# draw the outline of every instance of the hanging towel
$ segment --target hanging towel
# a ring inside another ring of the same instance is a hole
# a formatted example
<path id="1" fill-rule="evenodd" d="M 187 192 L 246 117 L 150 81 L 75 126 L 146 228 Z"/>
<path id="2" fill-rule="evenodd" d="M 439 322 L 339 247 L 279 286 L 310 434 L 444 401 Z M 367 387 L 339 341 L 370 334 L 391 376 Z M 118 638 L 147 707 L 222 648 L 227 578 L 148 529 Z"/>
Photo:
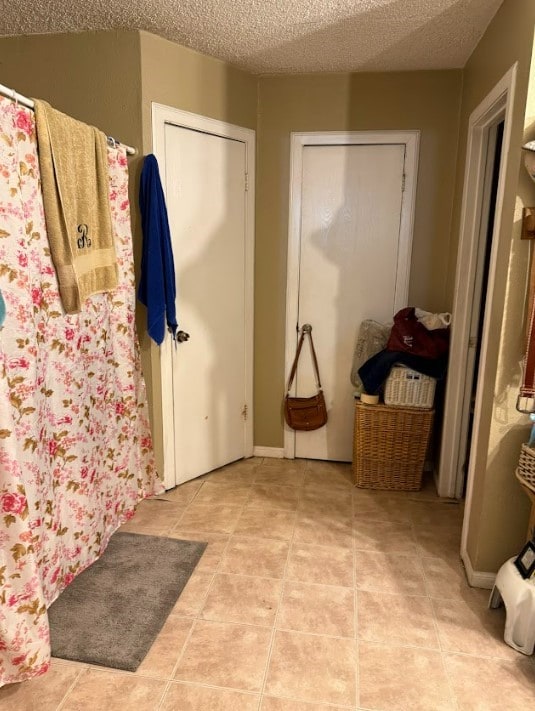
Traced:
<path id="1" fill-rule="evenodd" d="M 156 158 L 151 153 L 145 159 L 141 174 L 139 199 L 142 222 L 143 242 L 141 269 L 141 276 L 137 298 L 147 307 L 147 329 L 150 337 L 159 345 L 164 341 L 166 323 L 174 338 L 178 327 L 175 308 L 176 289 L 174 263 L 167 211 Z"/>
<path id="2" fill-rule="evenodd" d="M 44 101 L 35 100 L 35 111 L 39 160 L 46 225 L 52 260 L 56 270 L 62 303 L 66 313 L 79 313 L 85 300 L 90 294 L 114 290 L 118 282 L 116 257 L 109 202 L 109 184 L 106 136 L 97 129 L 80 122 L 52 108 Z"/>

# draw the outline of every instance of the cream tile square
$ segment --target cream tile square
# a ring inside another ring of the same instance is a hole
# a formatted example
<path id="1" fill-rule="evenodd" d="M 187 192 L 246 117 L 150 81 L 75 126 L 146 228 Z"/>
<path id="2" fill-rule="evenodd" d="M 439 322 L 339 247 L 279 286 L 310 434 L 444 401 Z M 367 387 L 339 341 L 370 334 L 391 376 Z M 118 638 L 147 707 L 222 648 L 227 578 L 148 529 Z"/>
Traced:
<path id="1" fill-rule="evenodd" d="M 380 492 L 376 492 L 361 490 L 356 490 L 354 497 L 354 513 L 356 521 L 385 521 L 394 523 L 409 524 L 411 521 L 411 516 L 412 506 L 411 502 L 405 499 Z"/>
<path id="2" fill-rule="evenodd" d="M 355 601 L 353 589 L 331 586 L 310 584 L 295 582 L 285 582 L 283 596 L 276 624 L 278 628 L 303 632 L 344 637 L 353 637 L 355 633 L 354 620 Z"/>
<path id="3" fill-rule="evenodd" d="M 444 559 L 433 557 L 422 557 L 421 560 L 424 572 L 426 589 L 429 596 L 444 599 L 461 599 L 473 597 L 475 591 L 468 584 L 463 566 L 461 562 L 450 559 Z"/>
<path id="4" fill-rule="evenodd" d="M 180 521 L 180 528 L 184 530 L 197 531 L 203 531 L 227 534 L 232 532 L 241 513 L 242 507 L 240 506 L 208 504 L 197 504 L 195 500 L 185 511 Z"/>
<path id="5" fill-rule="evenodd" d="M 410 508 L 411 520 L 417 525 L 424 527 L 442 525 L 455 527 L 457 531 L 461 530 L 463 517 L 463 509 L 461 505 L 458 501 L 448 501 L 447 503 L 440 498 L 435 501 L 411 501 Z"/>
<path id="6" fill-rule="evenodd" d="M 5 711 L 54 711 L 78 676 L 83 671 L 82 667 L 69 666 L 58 663 L 53 660 L 49 669 L 44 675 L 21 683 L 6 685 L 0 689 L 0 710 Z"/>
<path id="7" fill-rule="evenodd" d="M 451 600 L 432 599 L 442 648 L 445 652 L 456 652 L 514 660 L 518 656 L 517 652 L 503 642 L 503 635 L 505 624 L 505 612 L 503 608 L 496 610 L 487 610 L 487 596 L 482 598 L 479 596 L 467 599 Z"/>
<path id="8" fill-rule="evenodd" d="M 299 489 L 291 486 L 283 486 L 271 484 L 255 484 L 252 488 L 251 496 L 248 502 L 249 507 L 263 507 L 294 511 L 297 509 L 299 498 Z"/>
<path id="9" fill-rule="evenodd" d="M 418 646 L 430 649 L 439 649 L 439 643 L 434 621 L 434 615 L 431 603 L 428 598 L 389 594 L 375 592 L 359 591 L 357 597 L 358 638 L 362 640 L 385 644 Z"/>
<path id="10" fill-rule="evenodd" d="M 220 572 L 232 573 L 242 575 L 249 575 L 261 577 L 282 578 L 288 555 L 289 546 L 287 542 L 271 539 L 249 538 L 232 536 L 221 563 Z"/>
<path id="11" fill-rule="evenodd" d="M 219 469 L 213 471 L 206 475 L 207 480 L 219 483 L 251 484 L 254 480 L 257 467 L 261 464 L 261 460 L 256 458 L 251 458 L 237 461 Z"/>
<path id="12" fill-rule="evenodd" d="M 337 487 L 340 488 L 352 488 L 353 484 L 352 469 L 351 464 L 331 462 L 316 460 L 308 460 L 306 467 L 306 484 L 314 484 L 331 488 Z"/>
<path id="13" fill-rule="evenodd" d="M 419 553 L 423 557 L 437 557 L 442 559 L 456 562 L 460 562 L 461 537 L 461 522 L 457 523 L 444 525 L 427 525 L 415 523 L 414 527 Z"/>
<path id="14" fill-rule="evenodd" d="M 176 679 L 241 690 L 260 691 L 266 667 L 272 630 L 258 627 L 206 621 L 197 621 L 177 668 L 175 675 Z"/>
<path id="15" fill-rule="evenodd" d="M 356 582 L 357 588 L 364 590 L 413 595 L 425 595 L 425 582 L 421 562 L 416 556 L 404 555 L 393 555 L 377 552 L 357 550 L 355 554 L 356 576 Z"/>
<path id="16" fill-rule="evenodd" d="M 315 499 L 310 498 L 308 499 L 301 499 L 298 509 L 298 513 L 303 516 L 329 518 L 333 521 L 338 521 L 341 519 L 351 518 L 353 513 L 352 503 L 350 500 L 342 502 L 337 502 L 330 499 L 321 500 L 321 498 Z"/>
<path id="17" fill-rule="evenodd" d="M 179 521 L 185 510 L 183 506 L 170 501 L 166 501 L 157 499 L 143 500 L 138 506 L 134 517 L 121 527 L 121 532 L 130 532 L 151 535 L 166 535 L 176 524 Z"/>
<path id="18" fill-rule="evenodd" d="M 170 614 L 191 617 L 197 616 L 202 608 L 211 583 L 213 578 L 213 574 L 198 571 L 194 570 Z"/>
<path id="19" fill-rule="evenodd" d="M 69 693 L 62 707 L 62 711 L 86 711 L 90 710 L 107 711 L 156 711 L 159 707 L 167 682 L 163 680 L 135 676 L 131 674 L 106 672 L 92 668 L 83 672 L 73 688 Z"/>
<path id="20" fill-rule="evenodd" d="M 287 697 L 298 700 L 329 703 L 350 706 L 354 706 L 356 693 L 356 645 L 354 640 L 304 634 L 295 632 L 276 631 L 265 689 L 265 693 L 270 696 Z"/>
<path id="21" fill-rule="evenodd" d="M 290 471 L 305 471 L 308 463 L 306 459 L 298 458 L 291 459 L 271 457 L 265 457 L 262 462 L 262 466 L 265 468 L 273 467 L 274 468 L 284 468 Z"/>
<path id="22" fill-rule="evenodd" d="M 247 485 L 224 483 L 216 483 L 209 480 L 203 484 L 195 498 L 195 504 L 210 504 L 236 506 L 243 506 L 247 501 L 251 487 Z"/>
<path id="23" fill-rule="evenodd" d="M 230 463 L 222 467 L 218 471 L 239 471 L 237 472 L 248 471 L 254 469 L 259 466 L 265 461 L 263 457 L 254 457 L 243 458 Z"/>
<path id="24" fill-rule="evenodd" d="M 160 711 L 258 711 L 260 696 L 256 695 L 228 690 L 210 688 L 183 683 L 175 682 L 168 688 Z"/>
<path id="25" fill-rule="evenodd" d="M 296 701 L 292 699 L 284 699 L 264 696 L 261 704 L 260 711 L 337 711 L 348 707 L 343 707 L 337 706 Z"/>
<path id="26" fill-rule="evenodd" d="M 194 480 L 183 483 L 170 490 L 166 491 L 158 497 L 158 500 L 165 500 L 186 507 L 195 497 L 195 496 L 202 486 L 203 482 L 195 478 Z"/>
<path id="27" fill-rule="evenodd" d="M 247 507 L 243 510 L 234 533 L 249 537 L 272 538 L 284 540 L 289 540 L 293 534 L 297 514 L 293 511 L 289 511 L 274 509 L 252 508 Z"/>
<path id="28" fill-rule="evenodd" d="M 215 575 L 200 617 L 210 620 L 265 626 L 271 627 L 274 623 L 280 596 L 282 583 L 274 579 L 223 574 Z"/>
<path id="29" fill-rule="evenodd" d="M 327 500 L 341 504 L 345 502 L 351 502 L 353 498 L 353 491 L 351 486 L 328 486 L 306 479 L 302 493 L 302 498 L 309 500 Z"/>
<path id="30" fill-rule="evenodd" d="M 341 548 L 293 543 L 291 547 L 286 574 L 287 578 L 304 582 L 353 587 L 353 551 Z"/>
<path id="31" fill-rule="evenodd" d="M 170 678 L 192 627 L 193 620 L 174 615 L 170 615 L 145 658 L 135 673 L 145 676 L 154 676 L 162 678 Z"/>
<path id="32" fill-rule="evenodd" d="M 287 464 L 284 460 L 269 460 L 276 463 L 264 464 L 256 469 L 255 484 L 262 485 L 275 485 L 290 486 L 300 488 L 304 484 L 305 476 L 304 466 L 302 464 L 296 465 Z"/>
<path id="33" fill-rule="evenodd" d="M 206 483 L 213 483 L 221 485 L 242 486 L 251 487 L 254 481 L 255 475 L 255 467 L 250 466 L 245 468 L 233 470 L 232 468 L 216 470 L 204 476 L 202 480 Z"/>
<path id="34" fill-rule="evenodd" d="M 346 517 L 351 517 L 353 513 L 353 503 L 351 491 L 343 489 L 335 489 L 331 490 L 315 486 L 304 486 L 299 504 L 299 511 L 313 515 L 321 515 L 330 516 L 335 520 Z"/>
<path id="35" fill-rule="evenodd" d="M 374 550 L 389 553 L 412 554 L 416 554 L 417 550 L 416 541 L 413 532 L 412 527 L 408 525 L 389 522 L 373 521 L 363 521 L 355 520 L 355 544 L 357 549 L 362 550 Z"/>
<path id="36" fill-rule="evenodd" d="M 173 529 L 168 536 L 176 539 L 207 542 L 208 544 L 200 560 L 195 569 L 195 572 L 201 571 L 204 572 L 214 572 L 217 570 L 225 549 L 230 538 L 230 535 L 201 532 L 184 531 L 178 523 L 178 528 Z"/>
<path id="37" fill-rule="evenodd" d="M 315 514 L 303 512 L 298 514 L 294 535 L 294 541 L 301 544 L 332 546 L 353 549 L 353 535 L 352 520 L 350 516 L 342 516 L 338 517 L 332 516 Z"/>
<path id="38" fill-rule="evenodd" d="M 359 642 L 359 672 L 360 704 L 363 708 L 384 711 L 454 711 L 456 706 L 450 692 L 440 653 L 423 649 L 382 646 Z"/>
<path id="39" fill-rule="evenodd" d="M 513 661 L 486 659 L 457 655 L 445 655 L 444 661 L 459 707 L 463 711 L 498 711 L 515 710 L 522 711 L 535 708 L 535 665 L 532 660 L 518 654 Z"/>

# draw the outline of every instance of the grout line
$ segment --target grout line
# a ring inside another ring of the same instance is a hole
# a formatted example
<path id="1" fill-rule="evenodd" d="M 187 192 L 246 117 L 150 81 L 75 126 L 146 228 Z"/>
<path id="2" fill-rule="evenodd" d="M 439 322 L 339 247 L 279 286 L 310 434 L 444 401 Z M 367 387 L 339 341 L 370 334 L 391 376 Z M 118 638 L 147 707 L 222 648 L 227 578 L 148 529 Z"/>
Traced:
<path id="1" fill-rule="evenodd" d="M 295 534 L 296 524 L 297 518 L 295 518 L 291 537 L 288 541 L 288 547 L 286 560 L 281 580 L 281 586 L 277 608 L 271 632 L 271 636 L 261 689 L 260 706 L 264 697 L 274 644 L 277 626 L 282 606 L 287 578 L 287 572 Z"/>
<path id="2" fill-rule="evenodd" d="M 453 684 L 447 669 L 445 661 L 445 651 L 443 648 L 443 644 L 440 632 L 436 610 L 432 600 L 428 595 L 429 603 L 431 607 L 433 621 L 437 639 L 441 662 L 442 669 L 445 677 L 451 701 L 454 705 L 455 709 L 459 709 L 459 703 L 454 690 Z M 424 579 L 427 589 L 427 577 L 425 569 L 421 560 L 420 561 L 423 572 Z"/>
<path id="3" fill-rule="evenodd" d="M 56 711 L 61 711 L 67 698 L 71 692 L 77 684 L 79 680 L 82 675 L 88 668 L 87 666 L 82 666 L 84 667 L 80 668 L 78 674 L 77 674 L 67 690 L 56 708 Z"/>
<path id="4" fill-rule="evenodd" d="M 175 675 L 179 665 L 183 657 L 197 623 L 197 618 L 194 618 L 189 632 L 185 640 L 181 650 L 179 654 L 171 672 L 170 678 L 167 682 L 163 694 L 156 711 L 159 711 L 162 707 L 165 697 L 171 685 L 175 679 Z"/>
<path id="5" fill-rule="evenodd" d="M 354 607 L 354 634 L 355 656 L 355 662 L 354 666 L 355 672 L 355 701 L 356 707 L 359 707 L 360 701 L 360 666 L 359 627 L 358 604 L 357 575 L 357 561 L 355 531 L 354 523 L 356 514 L 355 507 L 355 499 L 352 495 L 352 514 L 353 544 L 352 548 L 353 568 L 353 585 Z"/>

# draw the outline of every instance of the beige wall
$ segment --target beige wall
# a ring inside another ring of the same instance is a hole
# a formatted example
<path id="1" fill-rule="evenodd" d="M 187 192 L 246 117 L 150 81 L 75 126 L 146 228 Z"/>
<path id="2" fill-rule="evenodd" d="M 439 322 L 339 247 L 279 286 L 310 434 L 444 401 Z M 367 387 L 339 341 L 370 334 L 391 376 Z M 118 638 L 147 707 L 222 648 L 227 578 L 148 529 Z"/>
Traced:
<path id="1" fill-rule="evenodd" d="M 449 304 L 446 297 L 447 263 L 448 258 L 462 79 L 462 71 L 439 71 L 433 72 L 310 75 L 287 77 L 262 77 L 259 82 L 255 299 L 255 445 L 281 447 L 283 443 L 281 404 L 284 386 L 284 358 L 286 267 L 289 199 L 290 133 L 295 131 L 370 130 L 420 129 L 421 134 L 419 171 L 409 301 L 413 304 L 432 310 L 444 310 Z"/>
<path id="2" fill-rule="evenodd" d="M 504 165 L 505 194 L 501 221 L 499 227 L 495 285 L 488 302 L 491 335 L 484 370 L 482 417 L 477 446 L 473 450 L 475 472 L 467 550 L 474 570 L 494 572 L 505 559 L 517 552 L 525 537 L 528 515 L 527 499 L 522 493 L 514 477 L 521 442 L 526 440 L 529 422 L 527 417 L 516 412 L 515 405 L 521 371 L 526 276 L 528 265 L 528 244 L 520 241 L 519 213 L 523 203 L 534 204 L 535 188 L 522 169 L 520 147 L 523 142 L 526 100 L 529 79 L 535 17 L 535 4 L 530 0 L 506 0 L 491 23 L 465 67 L 464 74 L 461 125 L 448 284 L 447 289 L 450 302 L 453 294 L 456 256 L 465 165 L 468 122 L 473 111 L 514 63 L 519 62 L 512 119 L 511 148 Z"/>
<path id="3" fill-rule="evenodd" d="M 143 139 L 143 152 L 150 153 L 152 149 L 151 103 L 155 102 L 248 128 L 256 129 L 257 95 L 257 79 L 223 62 L 201 54 L 146 32 L 140 32 Z M 144 314 L 142 314 L 139 331 L 141 340 L 145 376 L 151 397 L 153 432 L 158 468 L 163 473 L 163 421 L 161 409 L 161 372 L 159 348 L 145 335 Z M 180 323 L 179 300 L 177 317 Z"/>
<path id="4" fill-rule="evenodd" d="M 93 32 L 74 34 L 43 35 L 0 38 L 0 82 L 27 96 L 44 99 L 56 108 L 80 120 L 95 126 L 126 144 L 137 147 L 140 155 L 129 159 L 130 172 L 135 176 L 139 169 L 142 141 L 140 73 L 141 69 L 139 32 Z M 132 208 L 132 218 L 135 234 L 137 231 L 137 211 Z M 135 181 L 130 180 L 131 202 L 135 196 Z"/>
<path id="5" fill-rule="evenodd" d="M 56 108 L 78 119 L 96 126 L 126 143 L 141 148 L 141 103 L 139 34 L 135 32 L 93 32 L 91 33 L 26 36 L 0 39 L 0 82 L 28 96 L 45 99 Z"/>

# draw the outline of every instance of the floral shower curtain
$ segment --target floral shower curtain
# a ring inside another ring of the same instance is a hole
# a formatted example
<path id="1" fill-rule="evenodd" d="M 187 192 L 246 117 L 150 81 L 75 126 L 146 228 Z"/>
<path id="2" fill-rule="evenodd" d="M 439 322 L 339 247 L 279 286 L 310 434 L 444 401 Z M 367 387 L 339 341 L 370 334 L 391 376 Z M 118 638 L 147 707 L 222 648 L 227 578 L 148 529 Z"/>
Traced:
<path id="1" fill-rule="evenodd" d="M 109 149 L 110 200 L 119 269 L 119 287 L 113 292 L 91 296 L 81 314 L 64 315 L 48 246 L 40 188 L 34 113 L 0 97 L 0 291 L 7 311 L 0 329 L 0 686 L 42 674 L 48 669 L 50 654 L 47 609 L 69 583 L 103 553 L 113 532 L 132 515 L 137 501 L 164 490 L 155 471 L 134 320 L 135 299 L 126 156 L 123 149 Z"/>

